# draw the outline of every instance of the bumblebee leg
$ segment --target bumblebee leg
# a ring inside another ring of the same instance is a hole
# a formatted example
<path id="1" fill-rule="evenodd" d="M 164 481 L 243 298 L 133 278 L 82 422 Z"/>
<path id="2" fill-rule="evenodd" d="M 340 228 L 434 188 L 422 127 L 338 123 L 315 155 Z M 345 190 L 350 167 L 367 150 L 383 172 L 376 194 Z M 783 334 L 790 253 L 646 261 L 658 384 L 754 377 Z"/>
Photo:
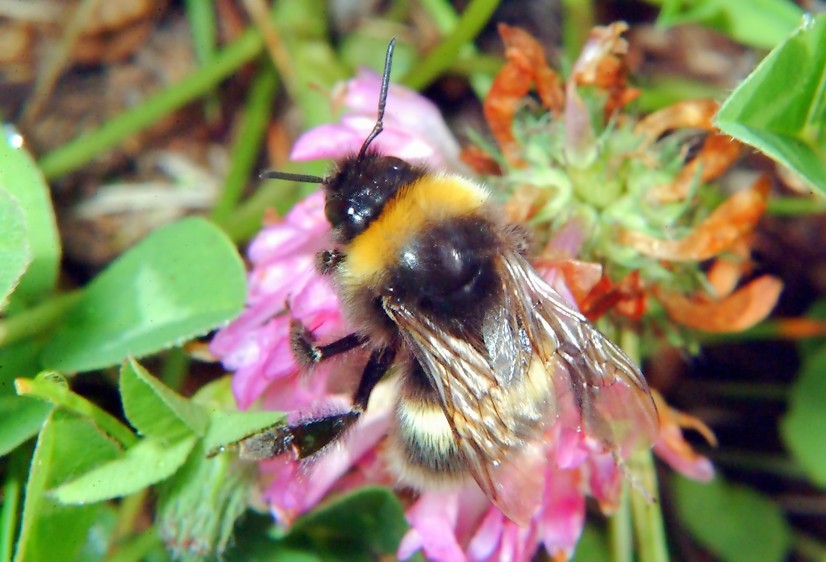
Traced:
<path id="1" fill-rule="evenodd" d="M 358 411 L 359 414 L 364 411 L 367 407 L 370 395 L 377 384 L 388 370 L 395 359 L 396 351 L 396 347 L 386 347 L 373 351 L 363 371 L 360 382 L 354 397 L 354 401 L 352 411 Z"/>
<path id="2" fill-rule="evenodd" d="M 334 249 L 319 252 L 316 256 L 316 270 L 322 275 L 327 275 L 332 273 L 344 259 L 345 255 L 342 251 Z"/>
<path id="3" fill-rule="evenodd" d="M 292 320 L 290 328 L 290 343 L 294 356 L 301 366 L 309 367 L 329 358 L 349 351 L 365 343 L 366 337 L 354 333 L 343 337 L 329 344 L 321 346 L 317 345 L 311 332 L 299 320 Z"/>
<path id="4" fill-rule="evenodd" d="M 292 449 L 298 458 L 306 458 L 316 453 L 340 437 L 350 427 L 355 423 L 366 408 L 372 391 L 392 364 L 396 352 L 395 348 L 382 348 L 372 353 L 364 369 L 351 409 L 346 412 L 303 421 L 292 425 L 282 426 L 248 437 L 240 442 L 240 457 L 250 460 L 262 460 L 274 457 Z"/>

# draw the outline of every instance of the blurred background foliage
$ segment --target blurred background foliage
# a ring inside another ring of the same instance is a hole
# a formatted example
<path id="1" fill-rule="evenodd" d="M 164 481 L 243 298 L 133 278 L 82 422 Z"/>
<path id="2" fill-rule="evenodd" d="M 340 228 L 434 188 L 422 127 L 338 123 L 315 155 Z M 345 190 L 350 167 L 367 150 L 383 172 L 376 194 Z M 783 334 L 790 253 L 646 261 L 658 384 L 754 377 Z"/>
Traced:
<path id="1" fill-rule="evenodd" d="M 496 23 L 520 25 L 541 41 L 553 66 L 566 73 L 593 25 L 628 21 L 632 82 L 643 91 L 635 107 L 644 114 L 683 99 L 727 100 L 718 118 L 721 129 L 755 147 L 737 166 L 771 174 L 774 190 L 753 244 L 759 270 L 782 278 L 785 288 L 773 318 L 741 334 L 707 337 L 698 356 L 676 349 L 660 349 L 647 358 L 645 373 L 671 404 L 708 422 L 720 440 L 713 450 L 698 438 L 695 445 L 713 460 L 720 474 L 712 484 L 696 484 L 662 470 L 663 510 L 673 560 L 826 561 L 826 220 L 826 22 L 821 1 L 755 0 L 302 0 L 131 0 L 115 3 L 96 0 L 0 0 L 0 114 L 6 124 L 0 150 L 0 436 L 2 489 L 0 560 L 157 560 L 222 557 L 231 560 L 373 560 L 394 554 L 406 526 L 398 499 L 386 490 L 370 488 L 337 500 L 310 514 L 286 532 L 248 504 L 249 467 L 225 458 L 220 465 L 201 462 L 209 450 L 277 418 L 232 417 L 220 366 L 198 360 L 204 350 L 200 338 L 239 313 L 245 297 L 244 265 L 236 249 L 257 232 L 265 215 L 281 214 L 312 187 L 255 179 L 262 168 L 323 175 L 326 163 L 291 163 L 288 150 L 298 133 L 334 119 L 328 93 L 360 65 L 380 69 L 389 38 L 398 37 L 394 77 L 436 101 L 460 141 L 485 128 L 480 103 L 503 61 Z M 575 560 L 610 560 L 604 519 L 593 517 L 580 544 Z"/>

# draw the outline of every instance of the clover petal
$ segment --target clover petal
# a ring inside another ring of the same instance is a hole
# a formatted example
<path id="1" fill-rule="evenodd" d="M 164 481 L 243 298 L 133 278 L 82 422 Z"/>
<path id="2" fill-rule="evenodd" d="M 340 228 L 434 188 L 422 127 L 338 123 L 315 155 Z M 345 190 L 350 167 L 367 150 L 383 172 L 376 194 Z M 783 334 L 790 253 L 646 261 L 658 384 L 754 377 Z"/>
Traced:
<path id="1" fill-rule="evenodd" d="M 682 238 L 673 240 L 662 239 L 640 232 L 624 230 L 621 234 L 622 243 L 632 247 L 641 253 L 655 258 L 672 261 L 702 261 L 714 257 L 731 248 L 739 241 L 752 232 L 757 222 L 764 212 L 770 185 L 768 179 L 763 177 L 750 188 L 736 193 L 721 204 L 704 220 L 697 225 L 691 232 Z"/>
<path id="2" fill-rule="evenodd" d="M 655 293 L 671 318 L 684 326 L 703 331 L 715 333 L 737 332 L 748 329 L 767 317 L 773 309 L 782 290 L 782 282 L 771 276 L 766 275 L 753 280 L 730 295 L 720 299 L 714 299 L 704 295 L 688 297 L 678 293 L 659 291 Z"/>

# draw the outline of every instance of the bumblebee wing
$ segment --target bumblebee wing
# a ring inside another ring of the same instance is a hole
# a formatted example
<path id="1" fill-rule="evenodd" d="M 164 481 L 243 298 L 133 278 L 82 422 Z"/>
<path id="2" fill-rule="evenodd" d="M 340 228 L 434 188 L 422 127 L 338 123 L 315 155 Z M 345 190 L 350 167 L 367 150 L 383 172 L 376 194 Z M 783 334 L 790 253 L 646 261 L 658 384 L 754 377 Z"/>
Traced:
<path id="1" fill-rule="evenodd" d="M 546 434 L 557 418 L 558 402 L 572 407 L 576 421 L 566 416 L 563 420 L 602 442 L 607 451 L 624 455 L 634 448 L 648 447 L 658 436 L 658 416 L 646 382 L 636 365 L 620 348 L 604 336 L 548 286 L 522 256 L 511 252 L 500 257 L 501 301 L 486 317 L 479 333 L 450 334 L 422 312 L 385 298 L 384 307 L 431 381 L 460 448 L 478 485 L 506 516 L 520 524 L 527 524 L 540 504 L 547 462 Z"/>
<path id="2" fill-rule="evenodd" d="M 527 524 L 540 505 L 547 461 L 544 433 L 556 419 L 552 373 L 559 361 L 553 357 L 544 362 L 535 356 L 525 330 L 509 308 L 511 302 L 508 294 L 501 309 L 487 315 L 479 333 L 454 335 L 440 328 L 426 314 L 386 299 L 384 305 L 386 312 L 398 325 L 404 338 L 431 381 L 470 471 L 484 492 L 505 515 L 520 524 Z M 494 371 L 493 364 L 502 368 Z"/>
<path id="3" fill-rule="evenodd" d="M 522 300 L 516 307 L 526 319 L 528 338 L 533 342 L 553 342 L 550 347 L 537 346 L 537 351 L 548 360 L 547 351 L 553 348 L 553 354 L 566 367 L 556 371 L 569 377 L 559 376 L 555 382 L 558 400 L 571 400 L 580 414 L 578 422 L 587 435 L 601 440 L 606 449 L 626 456 L 630 451 L 648 447 L 656 441 L 659 431 L 657 410 L 645 379 L 636 365 L 617 345 L 603 335 L 578 312 L 569 306 L 560 295 L 547 284 L 522 256 L 511 252 L 502 258 L 503 275 L 512 287 L 512 298 Z"/>

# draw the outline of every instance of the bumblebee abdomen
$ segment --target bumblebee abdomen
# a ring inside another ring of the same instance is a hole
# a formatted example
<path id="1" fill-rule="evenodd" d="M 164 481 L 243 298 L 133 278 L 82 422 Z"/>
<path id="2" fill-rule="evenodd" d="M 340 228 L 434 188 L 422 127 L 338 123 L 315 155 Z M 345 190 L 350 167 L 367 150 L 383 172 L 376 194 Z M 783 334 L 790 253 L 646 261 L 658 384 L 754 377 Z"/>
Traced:
<path id="1" fill-rule="evenodd" d="M 391 469 L 402 484 L 418 489 L 454 486 L 468 475 L 467 464 L 458 446 L 451 426 L 438 400 L 420 365 L 412 359 L 410 364 L 404 366 L 395 419 L 390 432 L 388 457 Z"/>

